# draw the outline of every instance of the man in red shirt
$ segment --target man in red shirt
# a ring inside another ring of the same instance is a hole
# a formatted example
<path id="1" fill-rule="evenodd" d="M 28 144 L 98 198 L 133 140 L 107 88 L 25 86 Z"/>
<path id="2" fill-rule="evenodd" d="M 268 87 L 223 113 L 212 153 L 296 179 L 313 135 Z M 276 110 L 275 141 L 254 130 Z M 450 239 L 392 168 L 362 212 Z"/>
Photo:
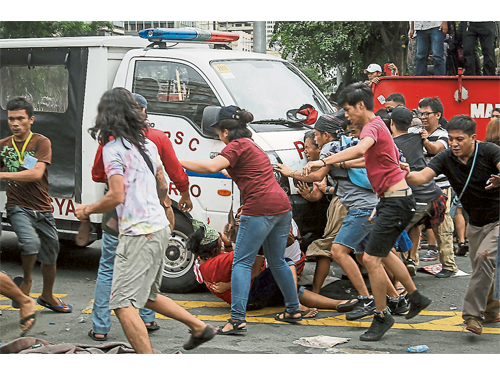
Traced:
<path id="1" fill-rule="evenodd" d="M 368 178 L 380 200 L 376 208 L 377 216 L 374 224 L 366 223 L 370 228 L 370 237 L 363 258 L 363 263 L 368 272 L 376 309 L 371 327 L 359 339 L 363 341 L 378 341 L 394 323 L 394 319 L 387 310 L 386 301 L 386 277 L 381 262 L 403 284 L 409 294 L 410 307 L 406 318 L 411 319 L 431 303 L 430 299 L 420 294 L 417 290 L 405 266 L 397 256 L 391 252 L 399 236 L 409 223 L 415 212 L 415 201 L 405 179 L 406 172 L 399 167 L 399 154 L 389 131 L 382 119 L 373 113 L 374 102 L 372 89 L 362 83 L 356 83 L 349 86 L 340 93 L 339 103 L 344 109 L 347 117 L 353 124 L 363 126 L 358 144 L 319 161 L 309 162 L 304 168 L 303 173 L 307 175 L 311 171 L 332 164 L 364 157 Z"/>

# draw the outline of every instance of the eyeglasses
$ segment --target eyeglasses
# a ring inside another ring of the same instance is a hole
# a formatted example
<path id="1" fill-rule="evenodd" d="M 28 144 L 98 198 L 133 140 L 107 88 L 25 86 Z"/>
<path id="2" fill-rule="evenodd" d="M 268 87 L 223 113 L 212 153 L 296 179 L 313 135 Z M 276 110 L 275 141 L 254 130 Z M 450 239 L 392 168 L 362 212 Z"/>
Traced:
<path id="1" fill-rule="evenodd" d="M 417 116 L 420 118 L 428 118 L 430 114 L 434 114 L 438 112 L 417 112 Z"/>

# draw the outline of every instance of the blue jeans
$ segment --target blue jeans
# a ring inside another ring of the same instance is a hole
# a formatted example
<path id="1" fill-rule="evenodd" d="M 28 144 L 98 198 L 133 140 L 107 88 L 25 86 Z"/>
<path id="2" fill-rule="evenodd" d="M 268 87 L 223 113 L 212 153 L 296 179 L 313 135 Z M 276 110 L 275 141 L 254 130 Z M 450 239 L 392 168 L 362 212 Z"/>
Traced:
<path id="1" fill-rule="evenodd" d="M 265 256 L 275 280 L 283 295 L 287 312 L 293 314 L 299 310 L 299 303 L 293 275 L 285 260 L 284 255 L 287 240 L 291 225 L 292 211 L 277 215 L 251 216 L 242 214 L 235 246 L 231 280 L 232 301 L 231 308 L 231 319 L 236 320 L 245 320 L 246 308 L 249 295 L 251 280 L 251 269 L 261 245 L 263 247 Z"/>
<path id="2" fill-rule="evenodd" d="M 116 249 L 118 244 L 118 238 L 103 231 L 101 254 L 95 289 L 94 302 L 91 317 L 93 324 L 92 331 L 97 334 L 106 334 L 110 331 L 111 323 L 111 311 L 109 308 L 109 302 L 110 298 Z M 155 316 L 155 312 L 149 309 L 143 308 L 138 310 L 140 316 L 145 323 L 150 323 L 154 321 Z"/>
<path id="3" fill-rule="evenodd" d="M 446 75 L 446 67 L 444 51 L 444 40 L 445 36 L 438 26 L 427 30 L 417 30 L 417 42 L 416 65 L 416 76 L 424 76 L 428 75 L 427 70 L 427 61 L 429 54 L 429 47 L 431 47 L 434 61 L 434 76 L 442 76 Z"/>

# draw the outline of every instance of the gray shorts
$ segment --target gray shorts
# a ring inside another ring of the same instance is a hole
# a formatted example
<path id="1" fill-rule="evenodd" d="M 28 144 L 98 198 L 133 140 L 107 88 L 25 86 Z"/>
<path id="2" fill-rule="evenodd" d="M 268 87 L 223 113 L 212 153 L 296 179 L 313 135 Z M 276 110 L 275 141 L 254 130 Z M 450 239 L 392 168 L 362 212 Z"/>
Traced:
<path id="1" fill-rule="evenodd" d="M 119 240 L 116 252 L 113 275 L 111 294 L 109 306 L 110 309 L 125 308 L 132 305 L 136 308 L 143 308 L 148 300 L 156 300 L 157 296 L 160 292 L 160 288 L 162 277 L 164 253 L 169 241 L 170 231 L 168 227 L 164 229 L 147 235 L 131 236 L 121 236 Z"/>
<path id="2" fill-rule="evenodd" d="M 7 216 L 18 239 L 18 243 L 22 250 L 21 255 L 33 255 L 38 254 L 37 259 L 41 264 L 52 265 L 56 263 L 59 251 L 59 240 L 54 217 L 51 212 L 40 212 L 18 206 L 7 207 Z"/>

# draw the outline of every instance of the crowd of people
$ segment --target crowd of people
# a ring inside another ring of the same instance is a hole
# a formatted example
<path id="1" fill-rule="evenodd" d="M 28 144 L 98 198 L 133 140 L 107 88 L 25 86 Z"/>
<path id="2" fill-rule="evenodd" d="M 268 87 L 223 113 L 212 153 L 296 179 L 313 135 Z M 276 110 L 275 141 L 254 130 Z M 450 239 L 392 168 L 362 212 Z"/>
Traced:
<path id="1" fill-rule="evenodd" d="M 148 126 L 146 99 L 123 88 L 109 89 L 100 100 L 95 126 L 88 130 L 99 145 L 92 170 L 93 181 L 106 183 L 106 193 L 99 201 L 77 206 L 74 214 L 83 223 L 88 223 L 92 214 L 115 212 L 119 226 L 104 231 L 89 337 L 97 341 L 105 341 L 111 325 L 110 314 L 113 309 L 132 347 L 138 353 L 153 353 L 147 332 L 160 329 L 154 320 L 155 311 L 189 326 L 191 334 L 183 348 L 189 351 L 219 335 L 240 335 L 247 332 L 246 311 L 284 304 L 284 311 L 275 316 L 276 321 L 294 323 L 316 316 L 318 307 L 345 313 L 348 321 L 374 315 L 370 328 L 359 337 L 363 341 L 379 341 L 395 322 L 393 314 L 412 319 L 433 302 L 417 287 L 412 279 L 419 264 L 418 249 L 422 236 L 427 236 L 429 251 L 422 260 L 440 259 L 442 270 L 435 276 L 446 279 L 457 272 L 454 256 L 470 254 L 473 274 L 464 299 L 463 317 L 468 331 L 480 335 L 484 324 L 500 321 L 500 303 L 494 280 L 497 261 L 500 207 L 500 108 L 493 109 L 485 141 L 477 142 L 475 120 L 462 114 L 445 121 L 443 105 L 438 98 L 422 98 L 416 112 L 405 107 L 405 98 L 397 92 L 387 98 L 384 115 L 375 114 L 373 93 L 368 84 L 360 82 L 348 86 L 338 95 L 339 112 L 321 115 L 303 139 L 308 163 L 298 172 L 283 164 L 272 165 L 266 153 L 253 141 L 247 124 L 253 120 L 253 113 L 235 106 L 222 107 L 212 126 L 226 147 L 210 161 L 177 160 L 168 136 Z M 8 123 L 13 135 L 0 140 L 0 178 L 7 180 L 7 214 L 21 247 L 24 277 L 13 280 L 1 273 L 1 290 L 20 310 L 22 335 L 26 335 L 36 322 L 35 303 L 29 296 L 35 260 L 41 261 L 44 290 L 36 302 L 57 313 L 70 313 L 73 307 L 52 294 L 59 244 L 48 193 L 48 167 L 52 159 L 49 139 L 30 131 L 34 120 L 32 105 L 23 98 L 14 98 L 7 103 Z M 193 231 L 187 246 L 197 257 L 196 276 L 216 296 L 230 304 L 230 319 L 220 327 L 209 326 L 160 292 L 164 252 L 175 223 L 165 172 L 181 191 L 180 210 L 192 210 L 186 169 L 201 174 L 227 173 L 240 190 L 243 204 L 238 211 L 237 238 L 232 242 L 228 231 L 219 232 L 208 224 L 192 219 Z M 294 221 L 290 200 L 274 176 L 275 170 L 297 181 L 298 193 L 311 202 L 326 196 L 330 201 L 324 235 L 310 244 L 305 254 L 300 250 L 298 228 Z M 357 299 L 337 300 L 319 294 L 333 260 L 341 267 L 357 291 Z M 316 262 L 312 291 L 298 285 L 306 259 Z M 454 231 L 461 241 L 454 252 Z M 369 286 L 361 273 L 364 269 L 368 273 Z"/>

